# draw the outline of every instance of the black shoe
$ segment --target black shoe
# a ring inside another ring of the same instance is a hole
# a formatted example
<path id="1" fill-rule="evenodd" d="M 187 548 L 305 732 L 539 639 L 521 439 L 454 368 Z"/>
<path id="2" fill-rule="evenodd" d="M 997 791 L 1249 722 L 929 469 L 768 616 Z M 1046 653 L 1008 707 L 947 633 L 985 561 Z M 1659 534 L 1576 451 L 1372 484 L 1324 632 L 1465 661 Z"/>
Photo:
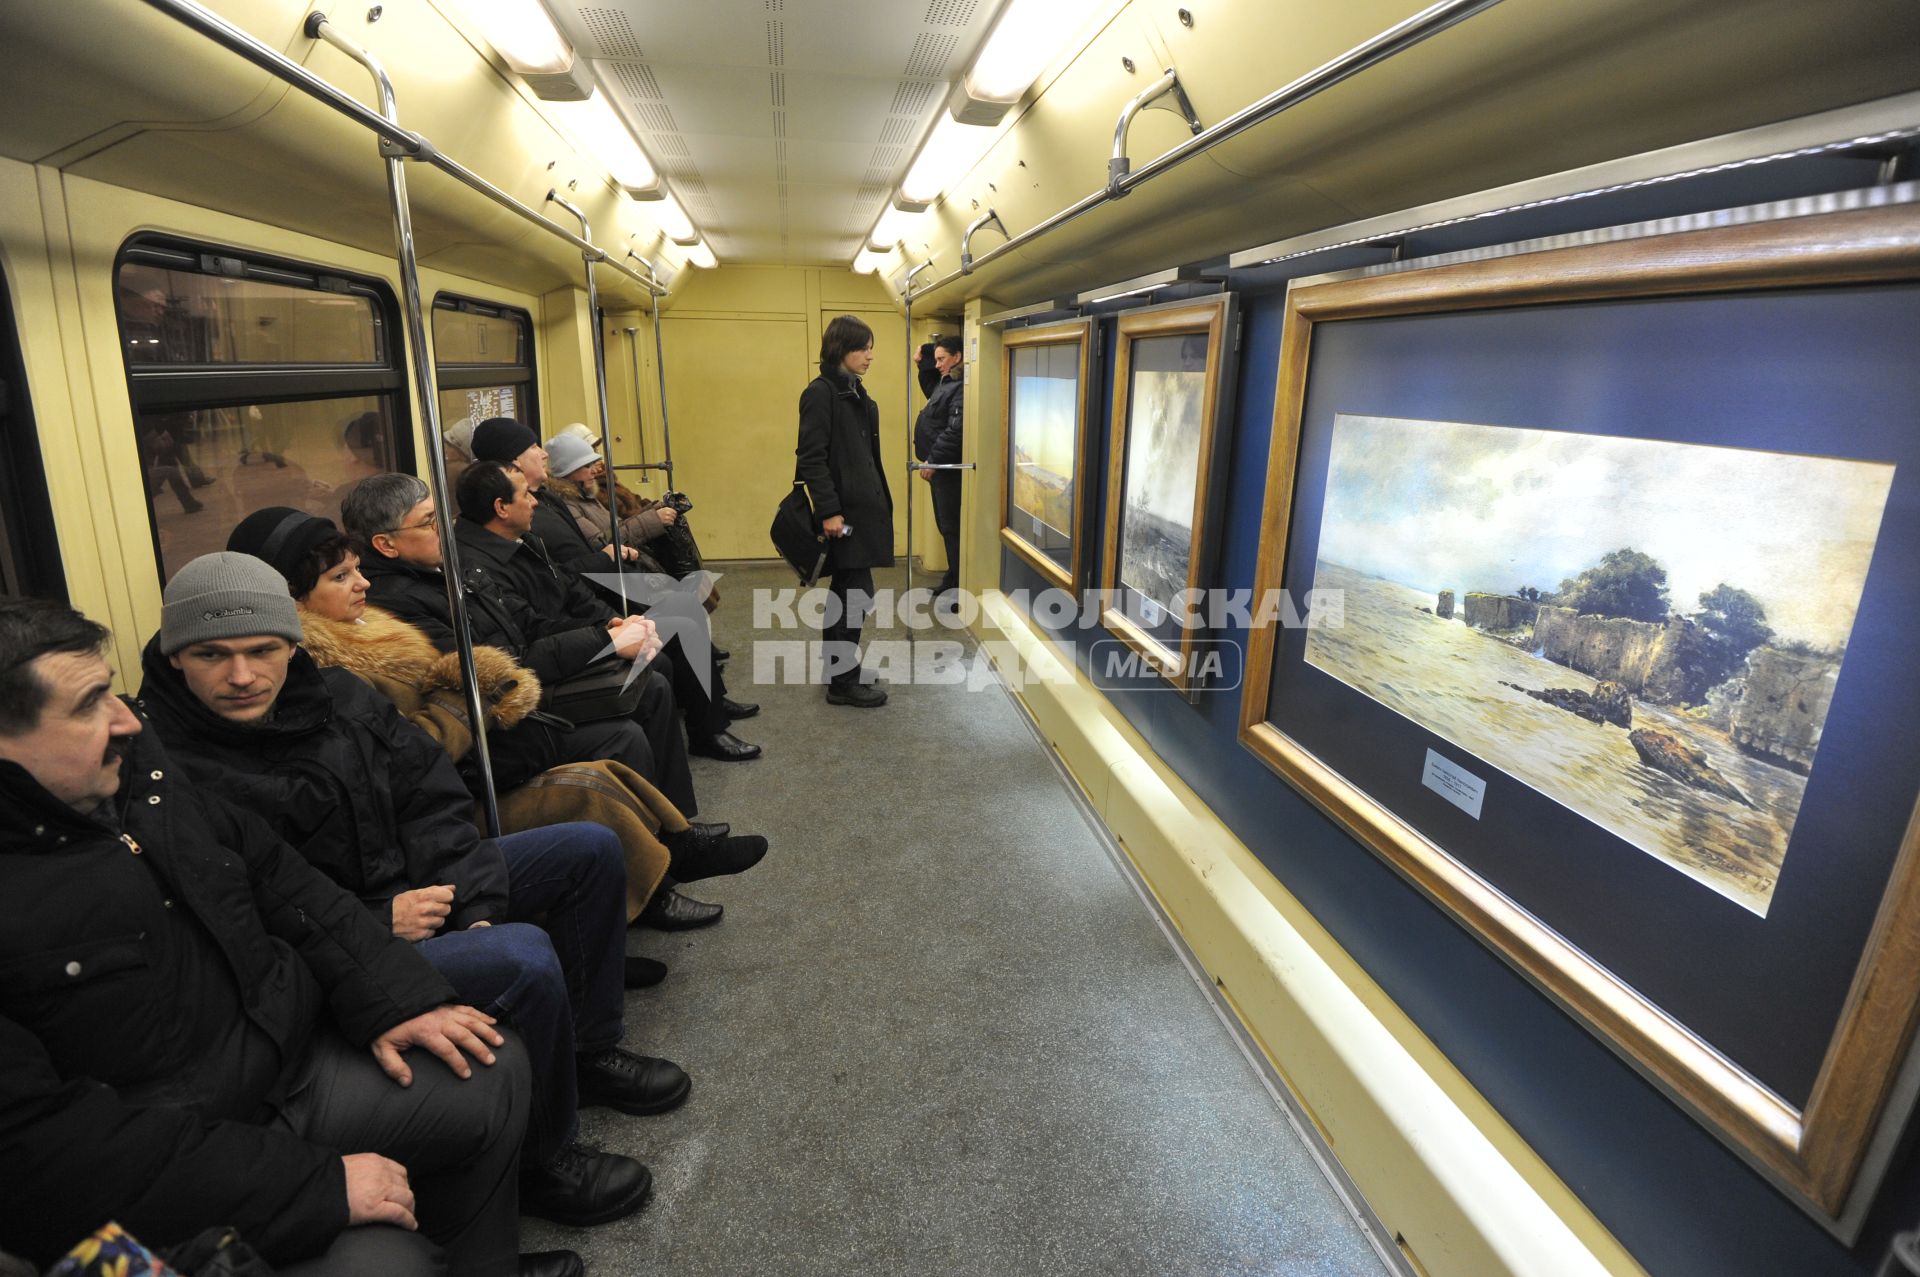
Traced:
<path id="1" fill-rule="evenodd" d="M 201 512 L 205 507 L 203 503 L 183 497 L 181 504 L 183 512 L 191 514 Z"/>
<path id="2" fill-rule="evenodd" d="M 727 731 L 720 731 L 708 739 L 689 742 L 689 753 L 730 762 L 746 761 L 760 757 L 762 753 L 762 746 L 740 740 Z"/>
<path id="3" fill-rule="evenodd" d="M 753 835 L 712 837 L 691 829 L 673 834 L 661 833 L 660 840 L 670 851 L 671 859 L 668 873 L 675 881 L 682 882 L 740 873 L 758 863 L 766 853 L 768 845 L 764 837 Z"/>
<path id="4" fill-rule="evenodd" d="M 629 1215 L 642 1208 L 652 1189 L 652 1176 L 646 1167 L 631 1157 L 596 1151 L 575 1143 L 567 1145 L 543 1164 L 523 1163 L 520 1172 L 520 1212 L 575 1227 L 601 1224 Z M 533 1269 L 537 1272 L 578 1272 L 582 1270 L 556 1266 Z M 578 1256 L 564 1252 L 548 1252 L 549 1257 L 566 1256 L 579 1265 Z M 521 1271 L 526 1273 L 528 1256 L 522 1256 Z"/>
<path id="5" fill-rule="evenodd" d="M 551 1251 L 519 1254 L 517 1272 L 519 1277 L 584 1277 L 585 1270 L 581 1256 L 569 1250 Z"/>
<path id="6" fill-rule="evenodd" d="M 629 990 L 654 987 L 663 981 L 668 972 L 666 963 L 640 956 L 629 956 L 624 959 L 624 987 Z"/>
<path id="7" fill-rule="evenodd" d="M 879 707 L 887 703 L 887 693 L 880 687 L 852 681 L 830 683 L 826 693 L 827 704 L 844 705 L 861 708 Z"/>
<path id="8" fill-rule="evenodd" d="M 746 703 L 738 702 L 723 696 L 718 702 L 718 707 L 725 713 L 729 720 L 735 721 L 755 717 L 760 711 L 760 705 L 756 703 Z"/>
<path id="9" fill-rule="evenodd" d="M 697 901 L 682 895 L 672 888 L 662 885 L 656 892 L 636 920 L 635 925 L 670 931 L 694 929 L 712 925 L 720 920 L 724 911 L 724 906 Z"/>
<path id="10" fill-rule="evenodd" d="M 721 838 L 727 836 L 730 832 L 730 824 L 726 822 L 711 822 L 689 821 L 689 827 L 690 831 L 702 837 Z"/>
<path id="11" fill-rule="evenodd" d="M 632 1115 L 646 1115 L 666 1112 L 682 1104 L 690 1092 L 690 1079 L 677 1065 L 663 1059 L 635 1055 L 620 1048 L 610 1048 L 593 1055 L 578 1057 L 579 1107 L 604 1105 Z"/>
<path id="12" fill-rule="evenodd" d="M 716 645 L 711 648 L 713 659 L 718 662 L 725 662 L 731 659 L 731 652 Z"/>

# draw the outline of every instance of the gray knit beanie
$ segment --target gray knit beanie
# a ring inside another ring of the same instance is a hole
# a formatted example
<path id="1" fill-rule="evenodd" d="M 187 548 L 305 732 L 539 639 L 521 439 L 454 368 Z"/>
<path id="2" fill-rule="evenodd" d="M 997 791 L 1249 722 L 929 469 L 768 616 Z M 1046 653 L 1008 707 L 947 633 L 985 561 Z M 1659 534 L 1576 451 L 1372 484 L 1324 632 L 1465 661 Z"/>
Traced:
<path id="1" fill-rule="evenodd" d="M 200 556 L 183 566 L 164 587 L 160 651 L 169 656 L 195 643 L 258 635 L 277 635 L 299 643 L 304 634 L 284 577 L 265 561 L 248 554 L 225 551 Z"/>

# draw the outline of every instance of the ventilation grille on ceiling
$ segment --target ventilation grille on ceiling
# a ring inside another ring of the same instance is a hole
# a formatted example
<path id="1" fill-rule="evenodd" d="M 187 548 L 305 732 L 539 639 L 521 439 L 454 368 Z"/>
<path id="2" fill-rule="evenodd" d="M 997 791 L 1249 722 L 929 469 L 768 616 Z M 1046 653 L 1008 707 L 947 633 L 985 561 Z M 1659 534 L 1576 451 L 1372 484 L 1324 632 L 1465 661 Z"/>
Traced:
<path id="1" fill-rule="evenodd" d="M 902 74 L 909 77 L 938 78 L 944 76 L 948 60 L 957 44 L 958 36 L 923 32 L 916 39 Z"/>
<path id="2" fill-rule="evenodd" d="M 578 11 L 582 24 L 599 46 L 599 56 L 603 58 L 623 58 L 638 59 L 645 56 L 624 12 L 615 8 L 581 6 Z"/>
<path id="3" fill-rule="evenodd" d="M 784 10 L 784 0 L 765 0 L 765 7 L 768 12 L 779 12 Z"/>
<path id="4" fill-rule="evenodd" d="M 786 89 L 784 72 L 771 70 L 769 78 L 771 106 L 776 113 L 784 110 L 786 103 Z"/>
<path id="5" fill-rule="evenodd" d="M 678 134 L 652 134 L 651 139 L 657 152 L 661 155 L 679 157 L 690 157 L 690 152 L 683 137 Z"/>
<path id="6" fill-rule="evenodd" d="M 636 113 L 646 128 L 652 132 L 679 132 L 677 123 L 669 107 L 663 102 L 638 101 L 634 104 Z"/>
<path id="7" fill-rule="evenodd" d="M 769 66 L 777 68 L 782 66 L 784 61 L 784 22 L 769 19 L 766 24 L 767 54 Z"/>
<path id="8" fill-rule="evenodd" d="M 786 113 L 782 110 L 778 110 L 773 113 L 773 133 L 776 139 L 784 139 L 786 135 Z"/>
<path id="9" fill-rule="evenodd" d="M 977 6 L 977 0 L 930 0 L 924 20 L 925 25 L 963 27 L 970 22 Z"/>
<path id="10" fill-rule="evenodd" d="M 878 140 L 881 145 L 900 145 L 910 140 L 913 132 L 914 121 L 902 118 L 889 118 L 882 126 Z"/>
<path id="11" fill-rule="evenodd" d="M 608 60 L 603 64 L 609 68 L 620 89 L 630 98 L 636 101 L 659 101 L 664 98 L 657 81 L 650 67 L 643 63 Z"/>
<path id="12" fill-rule="evenodd" d="M 903 81 L 898 85 L 889 114 L 899 116 L 906 116 L 917 123 L 935 94 L 939 93 L 945 86 L 940 84 L 923 82 Z"/>

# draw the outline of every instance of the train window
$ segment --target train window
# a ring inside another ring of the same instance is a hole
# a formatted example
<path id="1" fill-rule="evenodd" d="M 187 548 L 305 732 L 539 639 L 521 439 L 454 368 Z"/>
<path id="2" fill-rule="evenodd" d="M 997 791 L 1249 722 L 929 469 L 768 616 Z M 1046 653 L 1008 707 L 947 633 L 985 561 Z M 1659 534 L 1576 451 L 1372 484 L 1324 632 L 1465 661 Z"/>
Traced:
<path id="1" fill-rule="evenodd" d="M 523 310 L 442 293 L 434 299 L 433 338 L 441 428 L 448 441 L 447 458 L 451 472 L 465 465 L 467 444 L 474 427 L 491 417 L 510 417 L 538 431 L 531 316 Z"/>
<path id="2" fill-rule="evenodd" d="M 339 500 L 349 486 L 369 474 L 412 467 L 397 311 L 383 284 L 317 268 L 172 241 L 141 238 L 126 244 L 115 267 L 116 305 L 135 418 L 135 437 L 162 579 L 201 554 L 224 549 L 227 536 L 241 517 L 266 506 L 287 505 L 337 520 Z"/>
<path id="3" fill-rule="evenodd" d="M 65 579 L 57 548 L 47 482 L 30 405 L 11 300 L 4 277 L 0 273 L 0 595 L 25 596 L 66 600 Z"/>

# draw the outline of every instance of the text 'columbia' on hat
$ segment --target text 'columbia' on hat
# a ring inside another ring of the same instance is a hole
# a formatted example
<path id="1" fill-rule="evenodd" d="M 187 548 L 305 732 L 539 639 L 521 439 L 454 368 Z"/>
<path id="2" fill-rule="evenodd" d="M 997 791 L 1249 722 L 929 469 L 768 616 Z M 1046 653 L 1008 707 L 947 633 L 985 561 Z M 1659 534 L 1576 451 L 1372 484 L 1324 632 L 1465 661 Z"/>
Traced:
<path id="1" fill-rule="evenodd" d="M 565 477 L 599 459 L 591 445 L 576 435 L 562 433 L 549 440 L 546 445 L 549 456 L 549 473 Z"/>
<path id="2" fill-rule="evenodd" d="M 496 417 L 482 422 L 472 433 L 471 451 L 476 460 L 488 460 L 511 463 L 529 448 L 540 445 L 537 436 L 526 426 L 510 418 Z"/>
<path id="3" fill-rule="evenodd" d="M 168 656 L 196 643 L 260 635 L 280 636 L 297 643 L 304 637 L 297 611 L 284 578 L 266 562 L 247 554 L 227 551 L 206 554 L 185 564 L 164 587 L 160 651 Z"/>

